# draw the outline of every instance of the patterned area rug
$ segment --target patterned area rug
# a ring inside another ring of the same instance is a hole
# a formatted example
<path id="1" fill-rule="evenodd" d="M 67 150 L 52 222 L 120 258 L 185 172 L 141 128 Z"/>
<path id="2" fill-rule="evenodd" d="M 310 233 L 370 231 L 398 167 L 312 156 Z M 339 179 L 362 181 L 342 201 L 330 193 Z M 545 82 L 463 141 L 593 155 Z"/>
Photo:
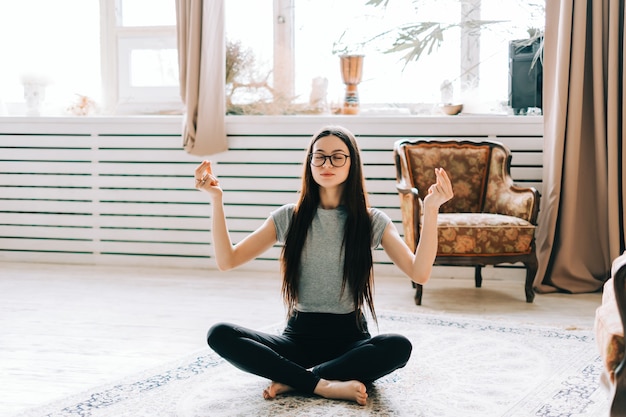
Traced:
<path id="1" fill-rule="evenodd" d="M 199 417 L 204 416 L 317 416 L 340 417 L 373 415 L 380 416 L 468 417 L 502 416 L 515 417 L 600 416 L 607 415 L 608 405 L 607 394 L 600 386 L 601 363 L 591 331 L 508 325 L 501 322 L 492 322 L 446 316 L 384 312 L 379 316 L 379 332 L 384 333 L 402 333 L 413 342 L 413 354 L 407 366 L 377 381 L 369 391 L 368 405 L 361 406 L 344 401 L 327 400 L 313 396 L 289 394 L 270 401 L 263 400 L 261 393 L 269 381 L 242 372 L 220 359 L 208 348 L 173 363 L 22 414 L 21 417 L 58 416 L 130 417 L 147 416 Z M 277 325 L 267 331 L 280 331 Z"/>

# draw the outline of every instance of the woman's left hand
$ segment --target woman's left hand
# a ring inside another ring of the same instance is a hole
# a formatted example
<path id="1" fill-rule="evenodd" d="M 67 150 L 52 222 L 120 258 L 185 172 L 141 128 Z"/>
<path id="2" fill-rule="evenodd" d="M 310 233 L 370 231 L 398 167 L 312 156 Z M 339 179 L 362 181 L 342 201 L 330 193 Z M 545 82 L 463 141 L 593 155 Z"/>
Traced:
<path id="1" fill-rule="evenodd" d="M 443 168 L 435 168 L 436 179 L 436 183 L 430 186 L 428 190 L 428 194 L 424 199 L 424 203 L 425 207 L 431 207 L 438 210 L 441 205 L 450 200 L 453 196 L 452 184 L 446 172 Z"/>

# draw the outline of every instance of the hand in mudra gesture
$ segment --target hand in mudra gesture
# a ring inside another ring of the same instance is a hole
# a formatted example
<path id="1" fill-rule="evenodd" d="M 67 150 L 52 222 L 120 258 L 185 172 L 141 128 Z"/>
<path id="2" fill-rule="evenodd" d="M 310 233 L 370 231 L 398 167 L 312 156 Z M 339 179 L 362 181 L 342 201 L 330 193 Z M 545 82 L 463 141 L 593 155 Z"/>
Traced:
<path id="1" fill-rule="evenodd" d="M 446 172 L 443 168 L 435 168 L 436 179 L 436 183 L 429 187 L 427 196 L 423 199 L 425 207 L 431 207 L 438 210 L 441 205 L 450 200 L 453 196 L 452 184 Z"/>
<path id="2" fill-rule="evenodd" d="M 211 162 L 206 160 L 205 159 L 195 170 L 195 188 L 208 193 L 212 195 L 212 196 L 221 195 L 222 191 L 221 187 L 219 185 L 219 181 L 212 171 Z"/>

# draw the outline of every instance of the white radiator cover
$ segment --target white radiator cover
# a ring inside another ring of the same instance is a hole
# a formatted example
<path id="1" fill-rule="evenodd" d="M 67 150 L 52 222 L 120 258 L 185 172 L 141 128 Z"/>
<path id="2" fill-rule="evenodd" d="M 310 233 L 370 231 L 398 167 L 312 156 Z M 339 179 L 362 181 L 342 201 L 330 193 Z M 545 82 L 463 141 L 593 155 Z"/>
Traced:
<path id="1" fill-rule="evenodd" d="M 193 170 L 202 158 L 188 154 L 182 149 L 180 133 L 183 119 L 176 116 L 143 116 L 135 117 L 0 117 L 0 261 L 69 263 L 103 265 L 126 265 L 213 269 L 215 264 L 212 256 L 210 206 L 206 195 L 194 189 Z M 305 149 L 312 134 L 324 125 L 343 125 L 357 134 L 362 153 L 370 204 L 385 211 L 402 233 L 399 198 L 395 190 L 395 172 L 392 150 L 395 140 L 414 137 L 463 138 L 471 140 L 498 140 L 512 149 L 512 175 L 517 184 L 542 189 L 543 118 L 516 116 L 459 116 L 449 117 L 353 116 L 227 116 L 228 151 L 210 157 L 224 189 L 227 218 L 233 241 L 238 241 L 262 223 L 274 208 L 297 199 Z M 276 271 L 281 247 L 277 246 L 244 267 Z M 381 249 L 375 252 L 376 270 L 397 273 Z"/>

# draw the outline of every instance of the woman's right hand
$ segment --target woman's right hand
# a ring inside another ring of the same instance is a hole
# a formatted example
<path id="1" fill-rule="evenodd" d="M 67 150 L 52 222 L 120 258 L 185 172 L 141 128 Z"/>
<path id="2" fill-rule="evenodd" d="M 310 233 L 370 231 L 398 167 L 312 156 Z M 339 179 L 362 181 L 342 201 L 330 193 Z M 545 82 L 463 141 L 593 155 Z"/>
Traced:
<path id="1" fill-rule="evenodd" d="M 211 162 L 206 160 L 204 160 L 195 170 L 195 188 L 206 192 L 211 195 L 212 198 L 221 196 L 223 192 L 219 185 L 219 181 L 212 171 Z"/>
<path id="2" fill-rule="evenodd" d="M 210 161 L 205 160 L 195 168 L 195 187 L 209 194 L 212 201 L 211 236 L 213 243 L 216 264 L 219 270 L 229 270 L 256 258 L 273 246 L 276 242 L 276 232 L 273 220 L 269 218 L 257 229 L 236 245 L 232 244 L 222 201 L 223 192 L 217 177 L 213 174 Z"/>

